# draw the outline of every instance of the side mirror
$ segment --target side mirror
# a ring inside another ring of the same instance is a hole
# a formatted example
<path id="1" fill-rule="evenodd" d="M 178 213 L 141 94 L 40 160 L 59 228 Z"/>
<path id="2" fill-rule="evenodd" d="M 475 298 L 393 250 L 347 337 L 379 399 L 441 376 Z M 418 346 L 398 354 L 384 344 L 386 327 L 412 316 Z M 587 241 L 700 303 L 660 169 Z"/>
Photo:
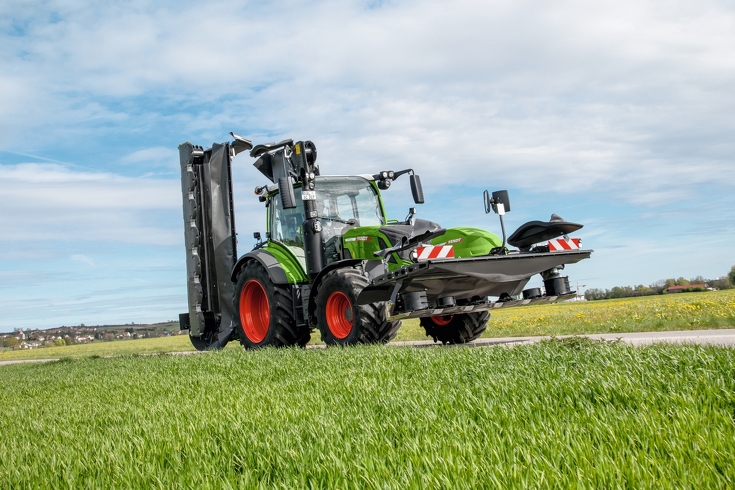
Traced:
<path id="1" fill-rule="evenodd" d="M 486 213 L 490 213 L 491 210 L 497 214 L 502 215 L 511 210 L 510 205 L 509 196 L 507 190 L 496 191 L 492 192 L 492 198 L 486 189 L 483 194 Z"/>
<path id="2" fill-rule="evenodd" d="M 281 204 L 283 209 L 291 209 L 296 208 L 296 206 L 293 185 L 291 181 L 290 177 L 281 177 L 278 179 L 279 197 L 280 195 Z"/>
<path id="3" fill-rule="evenodd" d="M 412 174 L 409 176 L 411 189 L 414 201 L 417 204 L 424 204 L 424 198 L 420 178 L 417 174 Z"/>

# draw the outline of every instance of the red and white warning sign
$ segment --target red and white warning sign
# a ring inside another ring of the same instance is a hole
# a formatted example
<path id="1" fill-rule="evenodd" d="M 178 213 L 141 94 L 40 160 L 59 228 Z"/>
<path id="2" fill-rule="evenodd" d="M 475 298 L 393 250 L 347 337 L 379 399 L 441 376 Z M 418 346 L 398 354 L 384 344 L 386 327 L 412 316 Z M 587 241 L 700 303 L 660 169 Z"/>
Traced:
<path id="1" fill-rule="evenodd" d="M 443 246 L 420 246 L 416 248 L 417 256 L 417 260 L 424 260 L 440 258 L 454 258 L 453 246 L 449 245 Z"/>
<path id="2" fill-rule="evenodd" d="M 556 239 L 550 240 L 548 242 L 549 251 L 552 252 L 557 251 L 576 250 L 581 248 L 581 238 L 571 238 L 567 240 L 562 237 Z"/>

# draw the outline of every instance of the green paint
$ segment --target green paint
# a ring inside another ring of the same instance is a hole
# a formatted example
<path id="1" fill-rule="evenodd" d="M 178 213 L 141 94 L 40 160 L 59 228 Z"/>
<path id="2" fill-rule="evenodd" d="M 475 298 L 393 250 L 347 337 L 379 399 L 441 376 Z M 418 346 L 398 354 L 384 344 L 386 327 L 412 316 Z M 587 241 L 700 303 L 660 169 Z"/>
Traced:
<path id="1" fill-rule="evenodd" d="M 446 233 L 433 239 L 431 245 L 452 245 L 454 248 L 454 254 L 455 258 L 462 258 L 484 256 L 488 255 L 491 249 L 502 246 L 502 241 L 497 235 L 481 229 L 469 227 L 455 227 L 447 230 Z"/>
<path id="2" fill-rule="evenodd" d="M 308 277 L 306 273 L 306 267 L 303 249 L 296 247 L 292 247 L 284 245 L 278 242 L 269 241 L 264 249 L 274 256 L 281 266 L 288 279 L 289 283 L 294 284 L 304 283 L 308 282 Z"/>

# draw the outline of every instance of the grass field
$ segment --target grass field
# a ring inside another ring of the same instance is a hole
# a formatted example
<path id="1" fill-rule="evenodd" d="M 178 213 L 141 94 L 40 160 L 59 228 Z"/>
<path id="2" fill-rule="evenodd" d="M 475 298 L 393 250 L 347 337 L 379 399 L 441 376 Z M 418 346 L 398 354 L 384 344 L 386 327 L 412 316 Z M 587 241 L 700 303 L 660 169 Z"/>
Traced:
<path id="1" fill-rule="evenodd" d="M 698 329 L 707 328 L 735 328 L 735 290 L 710 292 L 674 294 L 644 297 L 586 302 L 570 302 L 496 310 L 492 312 L 490 321 L 483 337 L 556 335 Z M 186 351 L 194 350 L 186 336 L 110 342 L 96 342 L 91 344 L 46 348 L 34 350 L 0 352 L 0 360 L 103 356 Z M 418 340 L 428 340 L 417 320 L 406 320 L 399 331 L 395 341 Z M 320 343 L 318 331 L 312 334 L 312 344 Z M 236 348 L 236 342 L 229 345 L 227 349 Z"/>
<path id="2" fill-rule="evenodd" d="M 97 341 L 87 344 L 53 347 L 47 347 L 30 350 L 20 350 L 0 352 L 0 360 L 41 359 L 76 358 L 97 356 L 101 357 L 136 354 L 149 354 L 173 352 L 188 351 L 194 350 L 187 334 L 178 336 L 108 342 L 102 341 Z"/>
<path id="3" fill-rule="evenodd" d="M 365 347 L 319 350 L 284 349 L 249 352 L 234 349 L 197 356 L 131 356 L 3 367 L 0 388 L 0 478 L 3 488 L 382 488 L 734 488 L 735 482 L 735 349 L 669 345 L 638 348 L 574 338 L 512 348 L 474 349 L 428 349 Z"/>

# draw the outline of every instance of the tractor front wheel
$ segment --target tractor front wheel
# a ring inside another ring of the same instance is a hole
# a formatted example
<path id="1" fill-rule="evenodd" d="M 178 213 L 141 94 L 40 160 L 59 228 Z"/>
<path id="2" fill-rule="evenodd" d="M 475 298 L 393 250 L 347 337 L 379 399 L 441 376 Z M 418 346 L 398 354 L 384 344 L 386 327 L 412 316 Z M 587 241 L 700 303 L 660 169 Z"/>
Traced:
<path id="1" fill-rule="evenodd" d="M 355 305 L 356 298 L 369 283 L 367 276 L 358 268 L 346 268 L 332 271 L 326 275 L 317 288 L 315 303 L 316 303 L 315 320 L 320 331 L 322 340 L 328 345 L 351 345 L 363 343 L 386 343 L 395 337 L 401 325 L 400 321 L 385 321 L 384 301 L 366 305 Z"/>
<path id="2" fill-rule="evenodd" d="M 235 308 L 235 319 L 241 344 L 247 349 L 271 346 L 277 347 L 294 345 L 305 346 L 310 338 L 310 329 L 306 326 L 297 326 L 294 318 L 292 297 L 289 289 L 272 283 L 265 269 L 257 261 L 251 261 L 244 266 L 238 278 L 233 300 Z"/>
<path id="3" fill-rule="evenodd" d="M 420 319 L 420 324 L 426 330 L 426 335 L 432 337 L 435 342 L 440 342 L 444 344 L 463 344 L 471 341 L 477 339 L 486 328 L 490 315 L 487 311 L 479 313 L 458 314 L 446 316 L 439 316 L 425 317 Z"/>

